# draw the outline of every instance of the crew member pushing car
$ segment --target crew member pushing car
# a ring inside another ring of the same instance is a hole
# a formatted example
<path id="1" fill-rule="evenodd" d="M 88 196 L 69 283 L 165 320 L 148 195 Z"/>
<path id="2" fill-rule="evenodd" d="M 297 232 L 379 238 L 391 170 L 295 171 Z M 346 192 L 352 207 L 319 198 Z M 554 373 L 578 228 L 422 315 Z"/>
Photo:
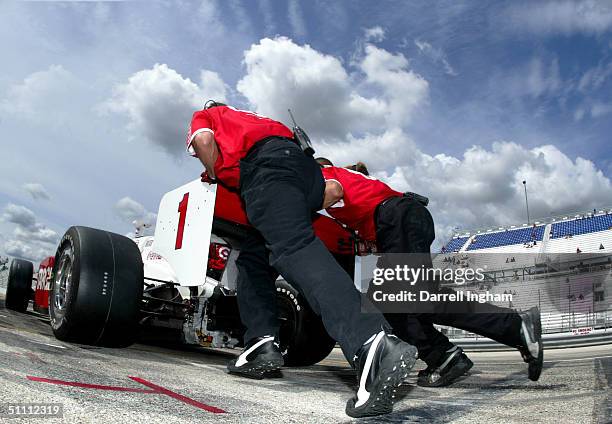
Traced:
<path id="1" fill-rule="evenodd" d="M 258 379 L 267 372 L 279 369 L 284 364 L 276 339 L 278 328 L 275 288 L 276 269 L 288 282 L 301 290 L 315 313 L 319 314 L 329 335 L 338 341 L 346 357 L 358 370 L 359 390 L 347 404 L 346 413 L 354 417 L 378 415 L 391 411 L 395 388 L 400 385 L 415 361 L 416 348 L 383 331 L 388 325 L 382 315 L 361 313 L 360 297 L 351 279 L 315 235 L 312 226 L 312 216 L 323 204 L 325 185 L 319 165 L 296 144 L 291 130 L 281 123 L 251 112 L 240 110 L 210 101 L 209 106 L 193 114 L 187 142 L 188 150 L 200 159 L 206 170 L 204 178 L 211 182 L 217 181 L 240 193 L 249 220 L 258 232 L 246 241 L 237 260 L 239 275 L 237 293 L 241 319 L 247 328 L 244 352 L 228 364 L 229 371 Z"/>
<path id="2" fill-rule="evenodd" d="M 529 366 L 529 379 L 537 380 L 542 370 L 542 350 L 540 316 L 538 309 L 533 307 L 528 313 L 520 314 L 511 309 L 475 302 L 433 302 L 428 305 L 428 313 L 388 313 L 384 315 L 399 337 L 418 347 L 420 357 L 429 366 L 418 374 L 418 384 L 425 386 L 439 386 L 448 385 L 471 368 L 473 364 L 460 348 L 454 345 L 440 332 L 432 324 L 448 325 L 476 333 L 518 349 Z M 432 268 L 430 248 L 435 236 L 433 220 L 425 205 L 417 200 L 418 195 L 407 196 L 394 190 L 379 180 L 348 169 L 323 165 L 322 170 L 326 183 L 326 194 L 324 204 L 330 215 L 357 232 L 363 239 L 376 242 L 381 254 L 409 254 L 414 257 L 427 268 Z M 434 292 L 442 293 L 453 290 L 442 288 L 435 282 L 426 287 Z M 329 164 L 328 159 L 320 158 L 319 163 Z"/>

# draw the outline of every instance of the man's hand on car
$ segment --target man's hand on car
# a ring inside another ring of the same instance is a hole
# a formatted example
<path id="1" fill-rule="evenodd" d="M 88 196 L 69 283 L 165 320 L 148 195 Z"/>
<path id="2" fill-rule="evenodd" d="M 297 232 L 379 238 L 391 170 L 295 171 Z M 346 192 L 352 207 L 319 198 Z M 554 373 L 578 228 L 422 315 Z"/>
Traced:
<path id="1" fill-rule="evenodd" d="M 208 173 L 208 171 L 205 171 L 201 173 L 201 181 L 207 183 L 212 184 L 216 184 L 217 182 L 215 178 L 211 177 Z"/>

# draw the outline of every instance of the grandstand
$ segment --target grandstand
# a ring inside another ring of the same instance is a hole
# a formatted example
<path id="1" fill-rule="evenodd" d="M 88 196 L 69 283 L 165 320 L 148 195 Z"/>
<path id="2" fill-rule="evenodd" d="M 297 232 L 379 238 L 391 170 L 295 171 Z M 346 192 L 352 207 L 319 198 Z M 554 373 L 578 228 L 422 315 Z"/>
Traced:
<path id="1" fill-rule="evenodd" d="M 522 228 L 512 227 L 486 231 L 469 232 L 453 236 L 449 242 L 441 249 L 441 253 L 464 252 L 516 252 L 531 253 L 535 251 L 539 253 L 553 252 L 558 253 L 591 252 L 607 253 L 612 252 L 612 210 L 602 210 L 597 213 L 581 214 L 573 217 L 551 218 L 548 223 L 537 222 L 532 225 L 523 224 Z M 547 248 L 549 244 L 554 250 Z"/>
<path id="2" fill-rule="evenodd" d="M 494 248 L 502 246 L 531 243 L 533 242 L 542 241 L 545 227 L 541 225 L 539 226 L 534 225 L 532 228 L 525 228 L 513 230 L 508 230 L 501 232 L 497 232 L 473 236 L 466 250 L 470 251 Z"/>
<path id="3" fill-rule="evenodd" d="M 457 252 L 462 248 L 469 237 L 455 237 L 449 241 L 443 249 L 443 252 Z"/>
<path id="4" fill-rule="evenodd" d="M 551 238 L 571 237 L 583 234 L 593 233 L 612 230 L 612 215 L 608 213 L 604 214 L 588 216 L 560 222 L 552 223 L 551 234 Z"/>
<path id="5" fill-rule="evenodd" d="M 550 218 L 534 224 L 462 233 L 454 236 L 434 259 L 435 266 L 442 268 L 481 268 L 486 270 L 486 280 L 473 285 L 461 287 L 454 285 L 453 289 L 496 294 L 513 293 L 513 302 L 500 305 L 521 311 L 536 305 L 540 308 L 545 332 L 568 332 L 580 327 L 599 328 L 612 327 L 612 210 L 601 210 L 579 215 Z M 464 337 L 471 334 L 451 329 L 445 329 L 450 335 Z"/>

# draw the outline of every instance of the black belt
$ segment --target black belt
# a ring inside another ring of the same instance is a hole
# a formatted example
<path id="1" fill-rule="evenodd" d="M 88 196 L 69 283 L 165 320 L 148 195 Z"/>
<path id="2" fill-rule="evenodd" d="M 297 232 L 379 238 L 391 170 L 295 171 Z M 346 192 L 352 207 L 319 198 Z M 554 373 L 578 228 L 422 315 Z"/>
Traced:
<path id="1" fill-rule="evenodd" d="M 282 140 L 297 144 L 294 139 L 286 137 L 278 136 L 269 136 L 257 141 L 257 142 L 250 147 L 245 156 L 245 159 L 255 153 L 258 149 L 272 141 L 277 140 Z"/>
<path id="2" fill-rule="evenodd" d="M 380 208 L 393 199 L 399 198 L 401 197 L 410 199 L 416 201 L 420 203 L 427 208 L 429 201 L 427 197 L 411 192 L 406 192 L 399 196 L 393 196 L 386 199 L 381 202 L 375 207 L 374 218 L 376 223 L 378 214 Z"/>

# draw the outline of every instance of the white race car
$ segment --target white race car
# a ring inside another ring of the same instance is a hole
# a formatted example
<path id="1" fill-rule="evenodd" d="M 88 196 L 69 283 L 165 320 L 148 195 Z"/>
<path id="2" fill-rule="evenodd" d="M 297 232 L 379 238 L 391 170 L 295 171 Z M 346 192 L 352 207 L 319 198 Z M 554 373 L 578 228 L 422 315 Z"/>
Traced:
<path id="1" fill-rule="evenodd" d="M 53 332 L 58 339 L 74 343 L 121 347 L 129 346 L 144 334 L 209 347 L 242 347 L 244 328 L 240 321 L 236 298 L 237 269 L 235 263 L 242 242 L 252 228 L 248 224 L 238 195 L 223 188 L 196 180 L 165 194 L 160 203 L 154 236 L 130 238 L 102 230 L 79 226 L 69 228 L 60 241 L 55 257 L 50 257 L 41 262 L 37 275 L 33 276 L 33 263 L 15 258 L 10 265 L 5 304 L 7 308 L 25 312 L 32 299 L 34 311 L 49 316 Z M 303 366 L 317 363 L 329 354 L 335 343 L 327 334 L 319 317 L 314 314 L 301 293 L 280 278 L 276 281 L 279 316 L 281 322 L 280 341 L 286 365 Z M 354 276 L 356 241 L 354 235 L 329 218 L 320 215 L 313 223 L 316 233 L 350 274 Z"/>

